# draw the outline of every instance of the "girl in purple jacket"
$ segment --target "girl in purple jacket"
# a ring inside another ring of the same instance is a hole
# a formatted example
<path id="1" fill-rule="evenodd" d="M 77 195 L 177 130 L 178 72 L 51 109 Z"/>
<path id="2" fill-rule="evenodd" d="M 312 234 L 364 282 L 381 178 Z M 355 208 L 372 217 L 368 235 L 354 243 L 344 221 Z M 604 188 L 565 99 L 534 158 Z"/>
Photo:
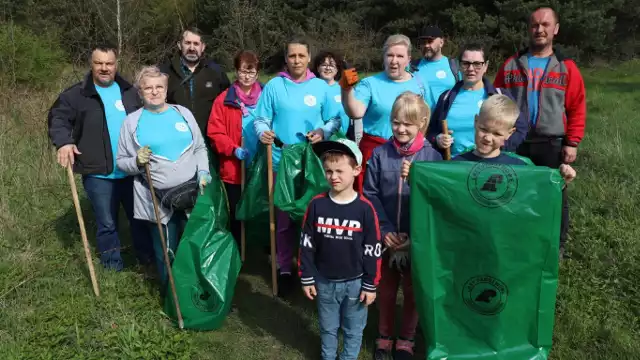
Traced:
<path id="1" fill-rule="evenodd" d="M 368 162 L 364 185 L 364 194 L 373 204 L 379 218 L 382 237 L 386 247 L 384 252 L 381 271 L 382 277 L 378 290 L 379 316 L 379 336 L 376 343 L 375 359 L 390 359 L 394 343 L 395 315 L 395 308 L 397 293 L 401 282 L 404 296 L 402 326 L 395 345 L 396 350 L 395 359 L 411 359 L 413 355 L 414 340 L 418 319 L 412 284 L 409 254 L 410 239 L 409 212 L 409 185 L 407 175 L 408 165 L 415 161 L 440 161 L 443 157 L 425 139 L 424 134 L 428 126 L 430 111 L 423 98 L 415 93 L 407 91 L 398 96 L 392 107 L 391 120 L 393 136 L 390 140 L 376 148 Z"/>

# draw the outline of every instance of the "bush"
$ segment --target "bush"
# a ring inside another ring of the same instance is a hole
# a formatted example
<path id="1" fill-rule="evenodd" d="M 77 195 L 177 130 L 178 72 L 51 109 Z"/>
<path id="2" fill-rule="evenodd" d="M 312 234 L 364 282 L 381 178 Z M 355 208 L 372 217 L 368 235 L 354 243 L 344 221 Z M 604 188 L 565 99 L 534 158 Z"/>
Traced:
<path id="1" fill-rule="evenodd" d="M 28 30 L 14 24 L 0 24 L 0 85 L 12 87 L 18 85 L 27 85 L 31 87 L 44 88 L 57 81 L 65 64 L 65 54 L 61 49 L 57 38 L 47 34 L 37 35 Z"/>

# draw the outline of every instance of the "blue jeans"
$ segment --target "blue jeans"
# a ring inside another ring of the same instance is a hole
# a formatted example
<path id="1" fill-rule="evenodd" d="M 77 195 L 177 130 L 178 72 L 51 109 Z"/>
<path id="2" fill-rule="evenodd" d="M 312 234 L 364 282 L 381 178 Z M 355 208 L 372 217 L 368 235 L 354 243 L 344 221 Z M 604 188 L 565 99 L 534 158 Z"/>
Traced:
<path id="1" fill-rule="evenodd" d="M 184 212 L 175 211 L 167 224 L 162 226 L 163 231 L 169 257 L 170 264 L 172 264 L 175 258 L 175 254 L 178 246 L 180 234 L 186 225 L 187 218 Z M 155 222 L 147 222 L 153 239 L 153 245 L 155 256 L 156 265 L 160 278 L 163 290 L 166 285 L 168 278 L 167 271 L 164 260 L 164 254 L 162 244 L 162 240 L 159 233 L 157 223 Z"/>
<path id="2" fill-rule="evenodd" d="M 100 261 L 104 267 L 118 271 L 122 270 L 124 264 L 120 252 L 121 243 L 118 233 L 118 215 L 121 203 L 124 209 L 130 226 L 132 240 L 138 260 L 142 263 L 149 263 L 152 258 L 151 238 L 145 223 L 140 220 L 133 219 L 133 177 L 128 177 L 121 179 L 106 179 L 83 175 L 82 179 L 84 188 L 91 203 L 94 214 L 96 218 L 97 230 L 96 238 L 97 248 L 100 253 Z"/>
<path id="3" fill-rule="evenodd" d="M 332 282 L 316 277 L 317 302 L 321 341 L 321 355 L 323 360 L 335 360 L 338 348 L 338 329 L 342 328 L 343 338 L 343 350 L 340 355 L 339 360 L 357 360 L 361 346 L 363 333 L 367 320 L 367 307 L 359 300 L 362 286 L 361 278 L 343 282 Z"/>

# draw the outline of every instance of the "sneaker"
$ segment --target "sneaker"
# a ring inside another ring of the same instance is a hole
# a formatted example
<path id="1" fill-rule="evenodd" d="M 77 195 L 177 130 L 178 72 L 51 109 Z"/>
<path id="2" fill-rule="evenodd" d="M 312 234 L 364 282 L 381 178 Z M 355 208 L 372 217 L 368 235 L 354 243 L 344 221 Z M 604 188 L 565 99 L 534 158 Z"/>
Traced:
<path id="1" fill-rule="evenodd" d="M 293 275 L 290 273 L 280 273 L 278 277 L 278 297 L 285 297 L 291 293 L 294 290 L 295 286 Z"/>
<path id="2" fill-rule="evenodd" d="M 394 360 L 409 360 L 413 359 L 413 355 L 414 341 L 412 340 L 408 340 L 404 338 L 399 338 L 396 343 L 396 352 L 395 350 Z"/>
<path id="3" fill-rule="evenodd" d="M 390 337 L 379 336 L 376 342 L 376 349 L 373 356 L 375 360 L 393 360 L 392 352 L 391 350 L 393 347 L 393 339 Z"/>

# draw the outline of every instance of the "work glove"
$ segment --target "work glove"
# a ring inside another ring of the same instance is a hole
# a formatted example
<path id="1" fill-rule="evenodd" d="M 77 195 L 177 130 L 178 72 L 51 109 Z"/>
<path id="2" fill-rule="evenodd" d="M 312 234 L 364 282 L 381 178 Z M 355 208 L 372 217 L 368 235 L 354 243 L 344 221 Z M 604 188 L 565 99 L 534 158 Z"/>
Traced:
<path id="1" fill-rule="evenodd" d="M 199 171 L 198 174 L 198 183 L 201 195 L 202 194 L 204 194 L 204 189 L 207 185 L 211 183 L 212 179 L 211 175 L 208 172 L 204 171 Z"/>
<path id="2" fill-rule="evenodd" d="M 234 154 L 236 158 L 240 160 L 244 160 L 249 154 L 248 150 L 239 147 L 234 150 Z"/>
<path id="3" fill-rule="evenodd" d="M 410 263 L 410 250 L 411 240 L 405 234 L 399 235 L 404 239 L 402 245 L 391 251 L 389 261 L 389 268 L 396 268 L 400 272 L 408 270 Z"/>
<path id="4" fill-rule="evenodd" d="M 349 90 L 354 86 L 356 85 L 359 80 L 358 74 L 355 68 L 349 68 L 351 69 L 346 69 L 344 70 L 340 79 L 339 82 L 340 85 L 343 90 Z"/>
<path id="5" fill-rule="evenodd" d="M 136 159 L 137 165 L 141 167 L 149 163 L 150 159 L 150 157 L 152 153 L 149 147 L 150 146 L 145 146 L 137 150 L 137 155 Z"/>

